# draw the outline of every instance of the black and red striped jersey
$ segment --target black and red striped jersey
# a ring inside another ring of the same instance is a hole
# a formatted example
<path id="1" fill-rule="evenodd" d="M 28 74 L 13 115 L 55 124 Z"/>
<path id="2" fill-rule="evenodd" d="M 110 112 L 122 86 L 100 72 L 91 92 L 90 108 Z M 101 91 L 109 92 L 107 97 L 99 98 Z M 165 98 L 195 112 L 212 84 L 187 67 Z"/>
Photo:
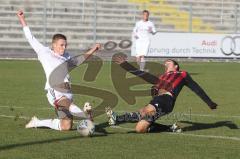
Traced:
<path id="1" fill-rule="evenodd" d="M 167 72 L 159 76 L 158 82 L 155 84 L 156 88 L 161 89 L 163 89 L 169 92 L 175 97 L 177 97 L 184 85 L 187 85 L 188 83 L 186 79 L 190 77 L 186 71 L 170 71 L 172 72 Z"/>
<path id="2" fill-rule="evenodd" d="M 207 95 L 204 91 L 191 77 L 188 72 L 184 71 L 170 71 L 172 72 L 167 72 L 159 76 L 158 81 L 155 85 L 158 89 L 163 89 L 171 93 L 175 99 L 176 99 L 181 90 L 182 90 L 183 86 L 187 86 L 188 87 L 199 96 L 207 103 L 211 102 L 210 98 Z"/>

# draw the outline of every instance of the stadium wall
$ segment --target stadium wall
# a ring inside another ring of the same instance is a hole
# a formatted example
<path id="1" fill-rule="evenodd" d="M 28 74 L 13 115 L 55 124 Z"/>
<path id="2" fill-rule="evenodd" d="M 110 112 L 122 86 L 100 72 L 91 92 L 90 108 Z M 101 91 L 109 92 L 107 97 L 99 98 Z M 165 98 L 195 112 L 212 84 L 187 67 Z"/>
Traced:
<path id="1" fill-rule="evenodd" d="M 240 2 L 236 0 L 227 0 L 223 1 L 213 0 L 209 1 L 203 0 L 196 1 L 182 0 L 113 0 L 109 1 L 105 0 L 71 0 L 67 1 L 63 0 L 0 0 L 0 29 L 0 58 L 36 58 L 36 56 L 25 39 L 20 25 L 16 16 L 16 12 L 21 8 L 25 11 L 27 22 L 36 38 L 46 45 L 50 46 L 51 38 L 54 33 L 64 33 L 68 38 L 68 50 L 74 54 L 82 53 L 86 50 L 96 41 L 105 44 L 109 41 L 113 41 L 118 44 L 123 40 L 131 40 L 131 33 L 136 21 L 140 19 L 140 14 L 143 9 L 148 9 L 151 13 L 151 20 L 155 23 L 156 27 L 159 32 L 204 33 L 212 34 L 225 33 L 230 33 L 239 34 L 239 27 L 238 23 L 240 15 L 239 8 Z M 110 59 L 113 53 L 121 51 L 130 55 L 130 48 L 122 50 L 116 47 L 112 52 L 103 52 L 102 58 L 106 59 Z"/>

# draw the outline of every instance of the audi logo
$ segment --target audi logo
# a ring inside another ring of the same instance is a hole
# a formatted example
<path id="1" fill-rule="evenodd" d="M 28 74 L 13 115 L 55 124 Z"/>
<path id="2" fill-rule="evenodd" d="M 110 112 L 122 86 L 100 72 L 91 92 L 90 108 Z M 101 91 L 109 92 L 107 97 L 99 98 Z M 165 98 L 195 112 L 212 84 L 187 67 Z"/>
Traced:
<path id="1" fill-rule="evenodd" d="M 227 36 L 223 38 L 221 42 L 221 48 L 220 48 L 223 54 L 228 55 L 226 56 L 234 55 L 239 56 L 240 54 L 240 36 L 233 36 L 235 37 L 229 36 Z"/>
<path id="2" fill-rule="evenodd" d="M 130 47 L 131 47 L 132 43 L 132 41 L 128 40 L 123 40 L 118 43 L 120 44 L 117 44 L 117 43 L 113 41 L 109 41 L 104 44 L 104 49 L 108 51 L 114 50 L 117 46 L 122 49 L 126 49 Z"/>

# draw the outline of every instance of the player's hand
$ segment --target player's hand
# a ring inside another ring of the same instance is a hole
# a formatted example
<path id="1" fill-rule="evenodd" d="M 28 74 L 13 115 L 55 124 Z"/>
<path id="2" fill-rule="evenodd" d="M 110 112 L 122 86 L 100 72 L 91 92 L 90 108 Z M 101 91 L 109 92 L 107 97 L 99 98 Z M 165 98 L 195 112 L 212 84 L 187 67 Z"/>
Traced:
<path id="1" fill-rule="evenodd" d="M 127 59 L 125 56 L 117 55 L 116 54 L 113 58 L 113 60 L 116 64 L 120 64 L 124 63 Z"/>
<path id="2" fill-rule="evenodd" d="M 24 14 L 22 10 L 19 10 L 17 13 L 18 18 L 20 19 L 24 19 Z"/>
<path id="3" fill-rule="evenodd" d="M 101 49 L 101 44 L 97 43 L 96 43 L 94 47 L 92 48 L 95 52 L 96 51 Z"/>
<path id="4" fill-rule="evenodd" d="M 152 27 L 149 27 L 148 30 L 149 34 L 150 33 L 154 32 L 152 31 Z"/>
<path id="5" fill-rule="evenodd" d="M 213 102 L 210 104 L 209 103 L 209 107 L 213 110 L 213 109 L 217 109 L 218 104 L 217 104 Z"/>
<path id="6" fill-rule="evenodd" d="M 27 26 L 24 15 L 24 12 L 21 10 L 20 9 L 17 13 L 18 18 L 19 18 L 20 22 L 24 28 L 25 25 L 26 26 Z"/>
<path id="7" fill-rule="evenodd" d="M 89 51 L 84 54 L 85 61 L 87 59 L 94 54 L 97 50 L 101 49 L 101 45 L 98 43 L 96 43 Z"/>

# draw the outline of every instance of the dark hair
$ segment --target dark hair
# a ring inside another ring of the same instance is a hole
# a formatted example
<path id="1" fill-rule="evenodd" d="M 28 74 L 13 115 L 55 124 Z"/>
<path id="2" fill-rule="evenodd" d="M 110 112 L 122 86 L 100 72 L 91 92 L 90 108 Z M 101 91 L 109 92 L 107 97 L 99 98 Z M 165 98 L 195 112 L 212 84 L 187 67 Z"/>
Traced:
<path id="1" fill-rule="evenodd" d="M 172 59 L 169 59 L 164 62 L 170 61 L 173 62 L 174 65 L 177 66 L 177 71 L 181 70 L 180 69 L 179 63 L 176 61 Z"/>
<path id="2" fill-rule="evenodd" d="M 149 15 L 150 14 L 148 10 L 143 10 L 142 13 L 147 13 Z"/>
<path id="3" fill-rule="evenodd" d="M 52 43 L 53 43 L 60 39 L 67 40 L 66 36 L 62 34 L 56 34 L 54 35 L 53 35 L 52 39 Z"/>

